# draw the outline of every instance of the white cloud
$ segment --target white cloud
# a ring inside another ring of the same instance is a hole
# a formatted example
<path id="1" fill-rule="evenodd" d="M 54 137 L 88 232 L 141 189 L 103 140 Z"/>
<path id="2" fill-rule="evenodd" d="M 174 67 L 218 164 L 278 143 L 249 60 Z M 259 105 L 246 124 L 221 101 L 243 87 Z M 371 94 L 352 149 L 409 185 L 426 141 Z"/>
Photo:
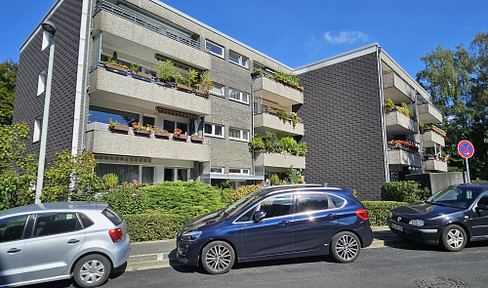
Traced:
<path id="1" fill-rule="evenodd" d="M 368 36 L 364 33 L 359 31 L 340 32 L 337 36 L 330 35 L 333 34 L 329 31 L 324 34 L 324 39 L 325 37 L 326 41 L 333 44 L 352 43 L 359 41 L 360 41 L 364 42 L 368 40 Z"/>

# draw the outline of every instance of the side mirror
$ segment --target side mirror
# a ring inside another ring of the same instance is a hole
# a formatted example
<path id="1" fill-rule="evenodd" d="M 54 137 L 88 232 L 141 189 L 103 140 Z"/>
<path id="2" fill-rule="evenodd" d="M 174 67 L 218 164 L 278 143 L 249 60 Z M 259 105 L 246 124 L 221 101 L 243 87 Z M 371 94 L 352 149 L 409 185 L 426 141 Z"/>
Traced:
<path id="1" fill-rule="evenodd" d="M 259 222 L 266 216 L 266 212 L 264 211 L 255 211 L 253 215 L 253 219 L 255 223 Z"/>

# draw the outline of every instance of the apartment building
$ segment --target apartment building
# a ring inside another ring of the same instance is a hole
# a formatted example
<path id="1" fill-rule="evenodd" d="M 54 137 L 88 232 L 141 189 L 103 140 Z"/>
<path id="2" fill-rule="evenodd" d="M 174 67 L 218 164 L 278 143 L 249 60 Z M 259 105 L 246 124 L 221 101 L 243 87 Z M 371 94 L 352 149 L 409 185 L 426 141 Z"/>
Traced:
<path id="1" fill-rule="evenodd" d="M 305 156 L 275 151 L 253 151 L 248 143 L 255 135 L 266 136 L 267 131 L 278 138 L 287 138 L 299 143 L 306 129 L 296 116 L 304 102 L 303 88 L 284 82 L 274 75 L 292 75 L 293 69 L 159 1 L 153 0 L 58 0 L 41 21 L 50 20 L 56 27 L 52 89 L 47 147 L 47 161 L 53 161 L 55 152 L 70 149 L 74 155 L 85 151 L 93 153 L 98 163 L 97 172 L 100 176 L 109 173 L 117 173 L 120 181 L 152 183 L 167 181 L 198 181 L 215 184 L 228 180 L 234 186 L 263 182 L 272 174 L 282 174 L 292 167 L 296 169 L 305 169 Z M 14 122 L 29 122 L 33 136 L 27 152 L 38 153 L 48 66 L 50 36 L 39 24 L 20 49 L 18 78 L 15 102 Z M 199 79 L 210 74 L 212 85 L 205 86 Z M 166 71 L 172 70 L 168 80 L 162 74 L 165 65 Z"/>
<path id="2" fill-rule="evenodd" d="M 418 174 L 447 172 L 447 160 L 443 152 L 445 132 L 434 125 L 442 121 L 442 116 L 438 109 L 432 104 L 430 95 L 387 54 L 378 44 L 374 43 L 370 45 L 301 67 L 294 70 L 305 87 L 304 104 L 299 112 L 307 129 L 304 139 L 308 145 L 306 180 L 312 182 L 327 182 L 333 185 L 355 188 L 362 199 L 379 200 L 381 188 L 384 182 L 405 180 L 407 175 Z"/>

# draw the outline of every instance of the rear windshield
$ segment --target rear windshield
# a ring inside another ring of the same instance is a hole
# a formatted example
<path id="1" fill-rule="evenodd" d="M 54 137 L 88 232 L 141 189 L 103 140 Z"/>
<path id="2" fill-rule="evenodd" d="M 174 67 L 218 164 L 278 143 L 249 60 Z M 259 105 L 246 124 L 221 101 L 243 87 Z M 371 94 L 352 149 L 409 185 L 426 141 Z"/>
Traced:
<path id="1" fill-rule="evenodd" d="M 120 215 L 110 207 L 107 207 L 106 209 L 102 211 L 102 214 L 108 218 L 113 224 L 117 226 L 121 224 L 123 220 L 123 217 Z"/>

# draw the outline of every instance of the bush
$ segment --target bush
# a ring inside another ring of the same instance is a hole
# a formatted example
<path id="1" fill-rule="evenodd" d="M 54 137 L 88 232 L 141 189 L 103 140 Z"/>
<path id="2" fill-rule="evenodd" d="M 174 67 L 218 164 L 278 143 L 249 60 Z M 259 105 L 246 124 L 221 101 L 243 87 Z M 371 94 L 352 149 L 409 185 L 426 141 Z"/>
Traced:
<path id="1" fill-rule="evenodd" d="M 125 215 L 130 214 L 145 213 L 147 210 L 147 205 L 148 201 L 146 192 L 142 189 L 133 184 L 124 183 L 112 191 L 108 192 L 101 197 L 101 201 L 109 203 L 111 207 L 121 214 Z"/>
<path id="2" fill-rule="evenodd" d="M 427 199 L 431 195 L 430 191 L 427 187 L 423 188 L 420 187 L 420 183 L 413 181 L 401 181 L 397 182 L 387 182 L 382 186 L 381 191 L 382 191 L 381 196 L 383 201 L 392 201 L 413 203 L 421 201 Z"/>
<path id="3" fill-rule="evenodd" d="M 245 186 L 242 186 L 235 190 L 230 199 L 230 203 L 233 203 L 247 195 L 261 188 L 261 186 L 259 185 L 249 185 Z"/>
<path id="4" fill-rule="evenodd" d="M 143 214 L 125 215 L 124 218 L 127 223 L 128 234 L 133 242 L 150 241 L 175 238 L 178 232 L 189 220 L 189 218 L 176 215 L 157 213 L 152 213 L 148 214 Z"/>
<path id="5" fill-rule="evenodd" d="M 383 201 L 361 201 L 367 210 L 369 215 L 369 219 L 372 226 L 380 226 L 387 225 L 387 219 L 389 214 L 391 210 L 400 206 L 409 204 L 405 202 Z"/>
<path id="6" fill-rule="evenodd" d="M 234 191 L 230 189 L 223 190 L 200 182 L 187 182 L 177 181 L 175 182 L 165 182 L 152 186 L 147 186 L 143 188 L 149 198 L 149 208 L 157 210 L 163 213 L 173 214 L 183 216 L 196 216 L 212 212 L 227 206 L 231 196 Z"/>

